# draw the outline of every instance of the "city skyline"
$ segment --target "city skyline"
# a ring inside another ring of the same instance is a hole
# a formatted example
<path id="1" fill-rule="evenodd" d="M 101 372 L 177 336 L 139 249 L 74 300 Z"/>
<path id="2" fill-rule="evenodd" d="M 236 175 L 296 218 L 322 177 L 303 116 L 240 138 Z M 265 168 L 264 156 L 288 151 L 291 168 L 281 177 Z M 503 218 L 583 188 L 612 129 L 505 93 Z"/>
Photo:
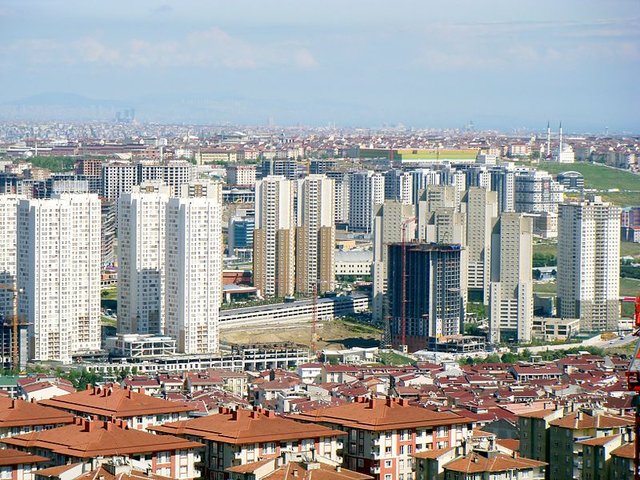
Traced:
<path id="1" fill-rule="evenodd" d="M 544 128 L 547 120 L 563 119 L 568 132 L 639 132 L 640 126 L 628 106 L 640 101 L 633 83 L 640 66 L 638 17 L 633 2 L 534 2 L 446 3 L 401 2 L 388 5 L 357 2 L 265 5 L 254 1 L 236 5 L 196 2 L 137 2 L 131 5 L 117 2 L 104 6 L 72 2 L 8 1 L 0 10 L 4 46 L 0 51 L 0 65 L 12 72 L 0 97 L 0 118 L 13 118 L 33 111 L 38 104 L 41 118 L 55 109 L 58 118 L 68 114 L 82 120 L 89 116 L 112 119 L 114 112 L 133 107 L 140 121 L 298 125 L 378 126 L 403 124 L 415 128 L 457 128 L 472 122 L 480 129 Z"/>

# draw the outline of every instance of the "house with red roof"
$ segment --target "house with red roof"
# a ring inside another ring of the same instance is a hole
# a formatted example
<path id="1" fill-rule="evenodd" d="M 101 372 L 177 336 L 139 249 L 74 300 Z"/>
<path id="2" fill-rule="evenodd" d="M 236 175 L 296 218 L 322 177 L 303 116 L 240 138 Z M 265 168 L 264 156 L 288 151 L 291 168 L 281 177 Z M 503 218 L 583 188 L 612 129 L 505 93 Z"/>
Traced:
<path id="1" fill-rule="evenodd" d="M 4 397 L 0 397 L 0 439 L 31 432 L 45 429 L 49 429 L 68 424 L 73 423 L 73 415 L 53 408 L 43 406 L 39 404 L 19 399 L 12 399 Z"/>

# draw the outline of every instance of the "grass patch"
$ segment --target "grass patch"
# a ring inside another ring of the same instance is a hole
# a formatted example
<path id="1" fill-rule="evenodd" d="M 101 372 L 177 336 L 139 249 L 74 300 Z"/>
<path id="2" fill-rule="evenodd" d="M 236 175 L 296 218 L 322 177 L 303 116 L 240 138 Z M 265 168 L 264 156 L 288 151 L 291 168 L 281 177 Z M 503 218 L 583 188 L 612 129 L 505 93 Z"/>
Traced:
<path id="1" fill-rule="evenodd" d="M 382 330 L 370 324 L 362 322 L 349 318 L 339 318 L 333 321 L 342 326 L 351 332 L 360 334 L 373 335 L 382 335 Z"/>
<path id="2" fill-rule="evenodd" d="M 558 246 L 556 241 L 551 242 L 547 241 L 546 242 L 534 243 L 533 246 L 533 255 L 551 255 L 557 257 Z"/>
<path id="3" fill-rule="evenodd" d="M 413 360 L 410 358 L 402 355 L 395 352 L 382 352 L 377 355 L 381 364 L 395 366 L 409 365 L 413 364 Z"/>
<path id="4" fill-rule="evenodd" d="M 533 289 L 534 293 L 547 294 L 551 294 L 555 295 L 557 292 L 557 285 L 555 281 L 551 281 L 547 282 L 534 282 Z"/>
<path id="5" fill-rule="evenodd" d="M 109 326 L 116 327 L 117 325 L 117 321 L 114 319 L 109 317 L 103 316 L 101 316 L 101 324 L 104 326 Z"/>
<path id="6" fill-rule="evenodd" d="M 570 164 L 560 164 L 553 162 L 543 162 L 537 165 L 537 169 L 548 171 L 549 173 L 556 174 L 566 171 L 579 171 L 584 177 L 585 183 L 585 187 L 593 189 L 602 190 L 614 189 L 640 191 L 640 176 L 624 171 L 601 165 L 581 162 Z M 635 200 L 636 204 L 640 203 L 636 195 Z"/>
<path id="7" fill-rule="evenodd" d="M 634 297 L 640 295 L 640 280 L 636 279 L 628 278 L 620 278 L 620 296 L 632 296 Z"/>
<path id="8" fill-rule="evenodd" d="M 630 256 L 636 258 L 640 258 L 640 243 L 626 242 L 621 242 L 620 247 L 620 253 L 621 257 Z"/>
<path id="9" fill-rule="evenodd" d="M 104 300 L 117 300 L 117 287 L 110 287 L 108 288 L 102 289 L 101 294 L 101 299 Z"/>

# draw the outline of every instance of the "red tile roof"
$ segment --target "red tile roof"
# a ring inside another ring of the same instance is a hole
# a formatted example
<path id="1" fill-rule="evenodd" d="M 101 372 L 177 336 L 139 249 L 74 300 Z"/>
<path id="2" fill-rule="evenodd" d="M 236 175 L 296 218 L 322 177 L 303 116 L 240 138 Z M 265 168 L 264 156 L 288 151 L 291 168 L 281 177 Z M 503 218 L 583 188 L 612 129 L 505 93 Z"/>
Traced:
<path id="1" fill-rule="evenodd" d="M 472 454 L 450 462 L 444 466 L 445 470 L 467 473 L 496 472 L 501 472 L 511 470 L 524 470 L 542 467 L 546 465 L 546 463 L 522 457 L 515 458 L 504 454 L 497 454 L 489 458 L 473 453 Z"/>
<path id="2" fill-rule="evenodd" d="M 186 412 L 191 410 L 190 406 L 182 402 L 171 402 L 127 389 L 112 385 L 113 386 L 95 387 L 75 393 L 41 401 L 40 404 L 72 412 L 80 412 L 110 418 L 124 418 L 147 415 Z"/>
<path id="3" fill-rule="evenodd" d="M 412 428 L 442 426 L 468 423 L 469 419 L 452 412 L 438 412 L 415 406 L 411 406 L 405 400 L 389 399 L 359 399 L 355 402 L 339 406 L 324 408 L 300 414 L 291 418 L 298 418 L 302 420 L 316 423 L 320 422 L 333 424 L 371 431 L 383 431 L 404 428 Z"/>
<path id="4" fill-rule="evenodd" d="M 46 425 L 67 424 L 73 422 L 73 415 L 48 407 L 18 399 L 12 399 L 0 397 L 0 428 L 5 428 L 25 426 Z"/>
<path id="5" fill-rule="evenodd" d="M 41 449 L 65 456 L 85 459 L 102 456 L 128 455 L 180 449 L 192 449 L 202 447 L 201 444 L 170 435 L 156 435 L 142 431 L 120 427 L 116 422 L 108 421 L 86 421 L 77 417 L 73 424 L 48 430 L 44 430 L 2 439 L 3 443 L 23 449 Z"/>
<path id="6" fill-rule="evenodd" d="M 168 423 L 150 428 L 153 431 L 181 436 L 186 435 L 213 441 L 237 445 L 279 441 L 341 436 L 347 433 L 316 425 L 311 425 L 280 416 L 271 411 L 257 410 L 233 410 L 221 408 L 218 414 L 182 421 Z"/>
<path id="7" fill-rule="evenodd" d="M 13 449 L 0 449 L 0 466 L 11 466 L 25 464 L 30 464 L 41 463 L 49 460 L 48 458 L 41 456 Z"/>

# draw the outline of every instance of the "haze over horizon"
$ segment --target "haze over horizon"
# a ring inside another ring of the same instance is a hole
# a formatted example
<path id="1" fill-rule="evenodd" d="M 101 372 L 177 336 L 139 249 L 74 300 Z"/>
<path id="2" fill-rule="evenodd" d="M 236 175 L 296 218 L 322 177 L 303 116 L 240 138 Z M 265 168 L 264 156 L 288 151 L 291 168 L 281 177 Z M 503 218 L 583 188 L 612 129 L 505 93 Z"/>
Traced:
<path id="1" fill-rule="evenodd" d="M 66 115 L 93 103 L 102 114 L 109 116 L 114 108 L 134 108 L 140 121 L 303 125 L 373 126 L 401 123 L 410 127 L 459 128 L 472 119 L 479 129 L 544 128 L 548 119 L 556 129 L 560 118 L 568 131 L 640 132 L 634 105 L 640 104 L 637 80 L 640 70 L 640 19 L 635 0 L 593 1 L 432 1 L 369 2 L 361 1 L 204 2 L 195 0 L 84 2 L 77 0 L 6 0 L 0 8 L 0 67 L 6 73 L 0 93 L 0 119 L 17 113 L 25 102 L 40 98 L 41 106 L 52 91 L 67 94 Z M 75 95 L 81 105 L 67 105 Z"/>

